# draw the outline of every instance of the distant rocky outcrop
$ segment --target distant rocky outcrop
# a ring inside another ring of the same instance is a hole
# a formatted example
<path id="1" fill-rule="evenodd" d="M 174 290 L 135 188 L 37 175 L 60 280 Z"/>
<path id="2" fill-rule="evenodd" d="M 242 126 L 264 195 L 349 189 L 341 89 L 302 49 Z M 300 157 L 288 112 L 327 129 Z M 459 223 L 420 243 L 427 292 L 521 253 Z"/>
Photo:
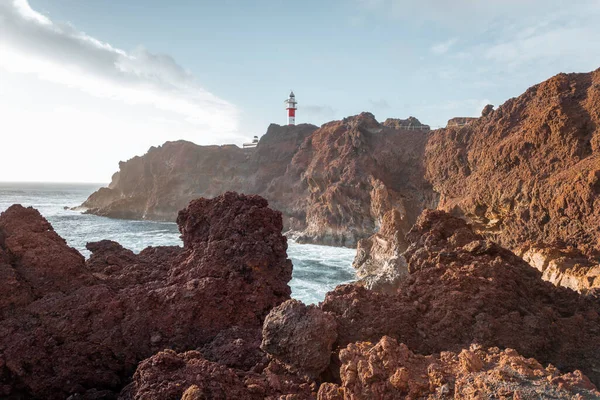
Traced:
<path id="1" fill-rule="evenodd" d="M 289 298 L 292 266 L 286 255 L 287 243 L 282 231 L 281 213 L 268 208 L 267 201 L 259 197 L 227 193 L 211 200 L 201 199 L 193 201 L 177 217 L 185 247 L 148 248 L 137 255 L 114 242 L 106 241 L 87 244 L 93 256 L 87 261 L 54 232 L 51 226 L 36 210 L 15 205 L 0 215 L 0 376 L 0 397 L 16 398 L 63 399 L 74 393 L 91 398 L 100 391 L 117 392 L 130 378 L 139 362 L 163 349 L 187 350 L 205 348 L 207 357 L 243 369 L 244 361 L 227 354 L 235 342 L 237 354 L 259 361 L 263 358 L 258 348 L 263 321 L 271 309 Z"/>
<path id="2" fill-rule="evenodd" d="M 420 130 L 430 130 L 430 126 L 423 124 L 416 118 L 411 116 L 407 119 L 401 119 L 389 118 L 385 121 L 383 123 L 384 126 L 397 129 Z"/>
<path id="3" fill-rule="evenodd" d="M 90 196 L 82 206 L 90 213 L 117 218 L 175 221 L 178 211 L 186 206 L 191 200 L 201 197 L 213 198 L 229 190 L 250 193 L 259 193 L 268 192 L 269 183 L 273 178 L 284 174 L 288 164 L 305 137 L 318 128 L 312 125 L 303 124 L 294 127 L 271 125 L 256 149 L 243 149 L 234 145 L 216 146 L 200 146 L 184 141 L 168 142 L 159 147 L 153 147 L 143 156 L 133 158 L 126 162 L 119 162 L 119 171 L 113 175 L 110 185 L 106 188 L 102 188 Z"/>
<path id="4" fill-rule="evenodd" d="M 298 241 L 352 247 L 362 238 L 368 237 L 379 227 L 384 214 L 392 208 L 397 209 L 408 221 L 413 222 L 424 207 L 435 207 L 437 200 L 430 186 L 424 179 L 423 154 L 427 140 L 427 129 L 414 129 L 426 127 L 413 117 L 406 120 L 388 120 L 383 124 L 378 123 L 372 114 L 364 113 L 357 116 L 323 125 L 320 129 L 311 125 L 285 126 L 271 125 L 255 149 L 241 149 L 235 146 L 198 146 L 189 142 L 169 142 L 158 148 L 151 148 L 147 154 L 121 163 L 108 188 L 103 188 L 91 195 L 83 205 L 90 213 L 118 218 L 174 220 L 177 212 L 191 200 L 198 197 L 214 197 L 227 190 L 259 194 L 269 200 L 270 204 L 283 213 L 285 228 L 293 230 Z"/>

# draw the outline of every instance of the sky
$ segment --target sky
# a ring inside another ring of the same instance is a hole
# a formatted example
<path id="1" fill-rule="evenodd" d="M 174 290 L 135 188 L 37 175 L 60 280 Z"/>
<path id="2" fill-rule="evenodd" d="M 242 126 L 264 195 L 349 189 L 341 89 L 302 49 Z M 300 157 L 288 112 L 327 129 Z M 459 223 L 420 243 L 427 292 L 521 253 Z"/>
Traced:
<path id="1" fill-rule="evenodd" d="M 184 139 L 200 144 L 240 144 L 265 133 L 269 123 L 286 124 L 284 101 L 293 88 L 298 102 L 297 123 L 321 124 L 365 111 L 371 111 L 378 120 L 414 116 L 433 127 L 445 126 L 447 120 L 456 116 L 478 116 L 486 104 L 498 105 L 559 72 L 586 72 L 600 68 L 600 0 L 507 0 L 490 2 L 486 0 L 295 0 L 0 0 L 0 181 L 108 182 L 121 162 L 168 141 Z"/>

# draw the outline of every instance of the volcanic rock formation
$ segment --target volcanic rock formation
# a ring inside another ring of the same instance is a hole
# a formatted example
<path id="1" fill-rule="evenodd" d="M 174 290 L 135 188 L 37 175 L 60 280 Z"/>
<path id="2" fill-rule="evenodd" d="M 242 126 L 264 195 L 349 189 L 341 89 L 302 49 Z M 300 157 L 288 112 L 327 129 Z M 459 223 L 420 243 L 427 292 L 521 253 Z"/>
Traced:
<path id="1" fill-rule="evenodd" d="M 429 398 L 482 399 L 486 398 L 511 399 L 585 399 L 600 398 L 600 393 L 588 379 L 578 371 L 562 375 L 554 366 L 545 368 L 533 359 L 526 359 L 513 350 L 509 349 L 503 351 L 497 348 L 485 350 L 476 345 L 459 353 L 443 352 L 438 356 L 424 356 L 415 354 L 402 344 L 398 344 L 395 340 L 385 336 L 375 345 L 363 342 L 351 344 L 340 352 L 341 368 L 341 385 L 331 384 L 321 384 L 318 395 L 318 400 L 335 400 L 354 399 L 358 400 L 381 399 L 424 399 Z"/>
<path id="2" fill-rule="evenodd" d="M 118 391 L 129 379 L 140 361 L 165 348 L 184 350 L 205 347 L 208 357 L 243 369 L 244 363 L 227 354 L 234 340 L 240 352 L 261 361 L 262 354 L 257 354 L 263 320 L 271 309 L 289 298 L 292 266 L 286 255 L 287 240 L 282 234 L 281 214 L 268 208 L 267 201 L 259 197 L 227 193 L 212 200 L 200 199 L 193 202 L 179 214 L 178 221 L 184 244 L 183 249 L 175 247 L 149 248 L 136 255 L 111 241 L 88 244 L 93 256 L 87 261 L 54 232 L 51 226 L 36 210 L 15 205 L 0 215 L 0 317 L 0 397 L 19 396 L 48 399 L 63 399 L 72 394 L 88 392 L 88 398 L 100 390 Z"/>
<path id="3" fill-rule="evenodd" d="M 600 70 L 586 74 L 561 74 L 528 90 L 522 96 L 509 100 L 495 111 L 491 105 L 486 106 L 479 119 L 452 119 L 447 128 L 434 131 L 429 135 L 424 162 L 427 179 L 439 195 L 439 207 L 472 223 L 477 232 L 532 261 L 532 265 L 542 271 L 545 280 L 586 293 L 600 285 L 598 268 L 600 257 Z M 387 259 L 401 259 L 402 247 L 392 250 L 394 246 L 386 244 L 399 241 L 393 234 L 379 232 L 359 246 L 356 263 L 360 277 L 367 265 L 371 276 L 390 275 Z"/>
<path id="4" fill-rule="evenodd" d="M 440 208 L 466 218 L 474 224 L 476 230 L 502 245 L 518 252 L 524 247 L 530 248 L 559 241 L 596 259 L 600 251 L 600 142 L 600 70 L 591 73 L 579 74 L 560 74 L 527 90 L 522 96 L 509 100 L 497 109 L 464 127 L 451 127 L 433 132 L 427 145 L 426 156 L 427 177 L 440 195 Z"/>
<path id="5" fill-rule="evenodd" d="M 179 210 L 183 209 L 191 200 L 201 197 L 212 198 L 230 190 L 249 193 L 268 193 L 271 180 L 284 174 L 289 163 L 299 146 L 309 134 L 316 130 L 316 126 L 305 124 L 294 126 L 280 126 L 272 124 L 256 149 L 243 149 L 234 145 L 214 146 L 200 146 L 184 141 L 168 142 L 158 148 L 153 147 L 142 157 L 135 157 L 127 161 L 119 163 L 119 171 L 113 175 L 110 185 L 92 194 L 82 206 L 91 213 L 115 218 L 175 221 Z M 277 207 L 285 212 L 286 207 Z M 278 196 L 270 196 L 274 201 Z"/>
<path id="6" fill-rule="evenodd" d="M 327 124 L 318 129 L 311 125 L 285 126 L 271 125 L 255 149 L 241 149 L 235 146 L 198 146 L 188 142 L 169 142 L 158 148 L 151 148 L 147 154 L 120 164 L 120 171 L 114 175 L 110 185 L 91 195 L 83 205 L 90 213 L 120 218 L 174 220 L 178 210 L 195 197 L 213 197 L 227 190 L 259 194 L 267 199 L 271 206 L 283 212 L 285 228 L 295 230 L 299 241 L 354 247 L 359 239 L 367 237 L 377 230 L 385 213 L 394 207 L 412 224 L 424 207 L 435 207 L 437 200 L 430 186 L 424 179 L 425 170 L 422 164 L 428 131 L 414 130 L 415 127 L 425 127 L 417 119 L 389 120 L 380 125 L 370 113 L 363 114 Z"/>
<path id="7" fill-rule="evenodd" d="M 263 328 L 263 338 L 261 348 L 272 357 L 288 367 L 291 371 L 299 372 L 316 378 L 329 366 L 332 346 L 337 337 L 335 321 L 333 317 L 313 305 L 307 306 L 300 302 L 292 299 L 285 302 L 272 310 L 265 320 Z"/>
<path id="8" fill-rule="evenodd" d="M 395 338 L 420 354 L 430 354 L 442 351 L 460 351 L 475 342 L 485 347 L 513 348 L 526 357 L 532 357 L 543 363 L 551 363 L 563 371 L 569 372 L 580 369 L 596 383 L 600 383 L 600 348 L 596 345 L 600 339 L 599 304 L 568 289 L 557 287 L 541 279 L 541 273 L 512 253 L 474 233 L 464 220 L 453 217 L 441 211 L 425 211 L 407 237 L 411 245 L 404 253 L 408 266 L 408 276 L 399 283 L 397 291 L 391 294 L 370 291 L 359 285 L 343 285 L 328 293 L 320 308 L 334 315 L 338 326 L 337 347 L 343 347 L 353 342 L 368 341 L 375 342 L 385 335 Z"/>
<path id="9" fill-rule="evenodd" d="M 326 124 L 307 138 L 294 157 L 285 179 L 307 185 L 309 196 L 306 202 L 306 228 L 298 240 L 302 242 L 310 242 L 333 245 L 355 246 L 359 239 L 369 236 L 380 227 L 382 218 L 387 211 L 395 208 L 410 225 L 415 221 L 423 208 L 435 206 L 437 199 L 430 186 L 423 178 L 424 169 L 422 163 L 424 147 L 427 140 L 427 132 L 390 128 L 377 122 L 371 113 L 363 113 L 357 116 Z"/>
<path id="10" fill-rule="evenodd" d="M 228 391 L 243 399 L 330 399 L 475 398 L 491 396 L 513 398 L 556 398 L 593 399 L 600 395 L 592 381 L 599 383 L 600 351 L 597 345 L 600 336 L 599 304 L 568 289 L 557 287 L 540 279 L 541 274 L 515 255 L 475 234 L 464 221 L 440 211 L 426 211 L 408 236 L 410 245 L 405 254 L 408 265 L 408 276 L 393 295 L 370 291 L 359 285 L 344 285 L 329 293 L 319 309 L 290 300 L 273 309 L 264 322 L 262 344 L 271 361 L 266 365 L 262 361 L 250 369 L 235 369 L 207 360 L 198 352 L 177 353 L 166 350 L 141 363 L 132 383 L 121 395 L 123 399 L 164 398 L 226 398 Z"/>

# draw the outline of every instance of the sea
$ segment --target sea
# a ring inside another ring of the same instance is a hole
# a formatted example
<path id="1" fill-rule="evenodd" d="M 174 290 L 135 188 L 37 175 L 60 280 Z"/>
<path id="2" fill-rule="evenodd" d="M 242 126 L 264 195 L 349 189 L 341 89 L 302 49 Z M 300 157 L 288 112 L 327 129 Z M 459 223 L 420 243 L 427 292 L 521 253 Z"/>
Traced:
<path id="1" fill-rule="evenodd" d="M 148 221 L 121 220 L 84 214 L 69 209 L 83 203 L 89 195 L 104 185 L 98 184 L 28 183 L 0 183 L 0 213 L 13 204 L 35 207 L 52 225 L 57 233 L 65 239 L 69 245 L 81 252 L 87 258 L 90 254 L 85 247 L 86 243 L 106 239 L 113 240 L 136 253 L 149 246 L 183 245 L 176 223 Z M 288 240 L 288 256 L 293 264 L 293 277 L 290 283 L 293 298 L 300 300 L 306 304 L 315 304 L 323 300 L 326 293 L 340 284 L 351 282 L 354 278 L 354 271 L 351 265 L 356 251 L 351 249 L 324 246 L 301 244 Z"/>

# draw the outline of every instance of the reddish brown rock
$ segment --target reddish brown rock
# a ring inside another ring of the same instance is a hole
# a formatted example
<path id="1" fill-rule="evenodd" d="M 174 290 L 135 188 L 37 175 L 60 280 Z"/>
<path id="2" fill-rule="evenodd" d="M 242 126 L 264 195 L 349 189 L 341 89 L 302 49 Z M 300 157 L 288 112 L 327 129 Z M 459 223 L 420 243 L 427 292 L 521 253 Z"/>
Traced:
<path id="1" fill-rule="evenodd" d="M 307 124 L 293 126 L 280 126 L 272 124 L 255 149 L 243 149 L 234 145 L 212 146 L 201 146 L 185 141 L 167 142 L 161 146 L 152 148 L 143 156 L 119 163 L 119 171 L 113 175 L 110 185 L 106 188 L 102 188 L 90 196 L 82 206 L 91 213 L 116 218 L 162 220 L 175 221 L 179 211 L 185 207 L 190 201 L 199 197 L 213 198 L 229 190 L 248 193 L 261 194 L 287 215 L 294 215 L 293 205 L 283 202 L 277 202 L 284 193 L 276 193 L 270 185 L 272 179 L 283 175 L 297 149 L 304 139 L 318 127 Z"/>
<path id="2" fill-rule="evenodd" d="M 17 299 L 11 289 L 2 293 L 0 328 L 0 396 L 22 396 L 47 399 L 63 399 L 72 394 L 90 394 L 92 389 L 118 391 L 132 374 L 140 361 L 165 348 L 184 350 L 211 346 L 212 356 L 225 360 L 227 338 L 234 336 L 223 333 L 223 342 L 216 341 L 219 333 L 237 328 L 241 331 L 259 331 L 269 310 L 289 298 L 290 290 L 287 284 L 291 277 L 291 264 L 286 255 L 286 238 L 281 235 L 281 214 L 268 208 L 266 201 L 259 197 L 227 193 L 215 199 L 194 201 L 180 215 L 179 221 L 185 248 L 148 248 L 136 256 L 112 241 L 89 244 L 92 255 L 88 263 L 52 231 L 50 225 L 34 210 L 14 206 L 0 216 L 0 267 L 15 278 L 2 285 L 20 284 L 31 290 Z"/>
<path id="3" fill-rule="evenodd" d="M 524 247 L 538 247 L 560 241 L 594 259 L 600 254 L 600 69 L 591 73 L 575 74 L 560 74 L 529 89 L 521 96 L 509 100 L 494 111 L 464 127 L 450 127 L 433 132 L 427 146 L 426 155 L 427 176 L 440 196 L 440 208 L 468 219 L 478 232 L 506 247 L 521 253 Z"/>
<path id="4" fill-rule="evenodd" d="M 91 213 L 120 218 L 174 220 L 177 211 L 194 197 L 213 197 L 227 190 L 258 194 L 269 200 L 270 204 L 283 213 L 286 230 L 294 230 L 300 241 L 354 247 L 359 239 L 370 236 L 380 225 L 384 214 L 393 208 L 398 210 L 411 225 L 424 207 L 436 207 L 437 198 L 424 178 L 423 154 L 428 136 L 428 128 L 412 117 L 407 120 L 389 120 L 380 125 L 370 112 L 327 124 L 318 129 L 311 125 L 285 126 L 271 125 L 255 149 L 241 149 L 234 146 L 198 146 L 188 142 L 169 142 L 158 148 L 153 148 L 145 155 L 120 164 L 120 171 L 114 175 L 110 186 L 95 193 L 83 204 Z"/>
<path id="5" fill-rule="evenodd" d="M 179 354 L 171 350 L 165 350 L 140 363 L 131 384 L 126 387 L 119 396 L 120 400 L 164 399 L 186 399 L 190 400 L 211 399 L 269 400 L 286 399 L 307 400 L 316 398 L 318 387 L 315 382 L 299 376 L 291 374 L 277 362 L 273 362 L 266 368 L 259 373 L 236 370 L 224 366 L 204 359 L 201 353 L 196 351 L 190 351 Z"/>
<path id="6" fill-rule="evenodd" d="M 423 355 L 444 351 L 459 351 L 476 341 L 486 347 L 514 348 L 525 357 L 532 357 L 543 363 L 551 363 L 566 372 L 580 369 L 596 383 L 600 383 L 600 350 L 597 345 L 600 335 L 598 305 L 570 290 L 556 287 L 541 280 L 541 274 L 515 255 L 475 234 L 465 222 L 440 211 L 425 211 L 407 237 L 411 244 L 404 254 L 408 264 L 409 276 L 400 282 L 397 292 L 391 295 L 370 291 L 355 285 L 340 286 L 328 294 L 321 307 L 335 316 L 338 324 L 337 346 L 343 347 L 350 343 L 362 341 L 376 342 L 384 335 L 396 338 Z"/>
<path id="7" fill-rule="evenodd" d="M 83 272 L 85 258 L 74 249 L 67 246 L 66 241 L 59 236 L 37 210 L 30 207 L 26 209 L 20 205 L 13 205 L 0 215 L 0 265 L 2 269 L 2 273 L 8 279 L 2 281 L 2 285 L 7 285 L 2 292 L 7 294 L 12 292 L 21 299 L 3 296 L 0 302 L 3 311 L 8 307 L 27 304 L 29 300 L 41 297 L 48 293 L 57 292 L 63 292 L 74 286 L 83 285 L 91 280 Z"/>
<path id="8" fill-rule="evenodd" d="M 567 374 L 563 374 L 551 365 L 545 368 L 533 359 L 527 359 L 510 349 L 502 350 L 495 348 L 484 350 L 479 346 L 475 345 L 458 353 L 443 352 L 439 355 L 422 356 L 414 353 L 406 346 L 386 336 L 375 345 L 363 342 L 351 344 L 340 352 L 341 367 L 340 371 L 341 385 L 329 384 L 322 385 L 318 394 L 318 400 L 371 399 L 437 399 L 441 398 L 472 399 L 494 398 L 503 399 L 536 399 L 540 398 L 565 399 L 585 399 L 600 398 L 600 393 L 590 381 L 579 371 Z"/>
<path id="9" fill-rule="evenodd" d="M 222 365 L 205 360 L 198 351 L 189 351 L 185 353 L 179 354 L 171 350 L 165 350 L 140 363 L 131 383 L 121 394 L 119 398 L 123 400 L 162 399 L 180 399 L 185 398 L 190 400 L 211 399 L 218 400 L 235 399 L 246 400 L 259 398 L 252 395 L 234 371 Z"/>
<path id="10" fill-rule="evenodd" d="M 309 375 L 314 378 L 318 377 L 329 365 L 333 344 L 337 337 L 335 320 L 332 316 L 311 305 L 307 306 L 296 300 L 291 299 L 272 309 L 266 318 L 263 327 L 263 335 L 261 348 L 273 358 L 287 366 L 291 371 Z"/>
<path id="11" fill-rule="evenodd" d="M 436 198 L 430 186 L 423 178 L 424 171 L 422 163 L 424 149 L 429 135 L 426 131 L 398 129 L 378 123 L 370 112 L 326 124 L 307 138 L 294 157 L 285 178 L 290 182 L 299 181 L 308 188 L 309 196 L 306 202 L 306 228 L 300 237 L 300 241 L 353 247 L 361 239 L 369 236 L 379 228 L 384 214 L 391 209 L 397 209 L 410 224 L 414 223 L 423 208 L 436 205 Z M 295 178 L 292 171 L 298 171 Z"/>

